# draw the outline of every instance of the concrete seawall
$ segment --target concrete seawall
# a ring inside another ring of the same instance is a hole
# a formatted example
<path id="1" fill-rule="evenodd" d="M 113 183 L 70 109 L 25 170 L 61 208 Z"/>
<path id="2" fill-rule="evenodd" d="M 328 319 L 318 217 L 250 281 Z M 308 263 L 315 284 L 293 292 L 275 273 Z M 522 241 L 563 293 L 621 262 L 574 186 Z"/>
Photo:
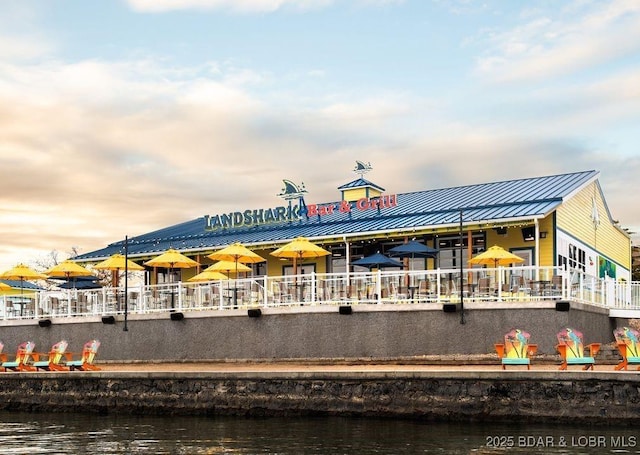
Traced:
<path id="1" fill-rule="evenodd" d="M 616 424 L 640 422 L 640 373 L 567 371 L 420 371 L 266 372 L 116 372 L 8 373 L 0 375 L 0 408 L 6 410 L 61 412 L 116 413 L 170 415 L 334 415 L 369 416 L 437 420 L 460 420 L 562 422 L 582 422 Z"/>
<path id="2" fill-rule="evenodd" d="M 328 305 L 288 308 L 265 308 L 259 318 L 248 317 L 247 310 L 203 311 L 184 312 L 184 320 L 171 320 L 169 313 L 129 316 L 127 332 L 120 314 L 113 324 L 104 324 L 99 316 L 87 318 L 53 318 L 48 326 L 41 328 L 36 320 L 0 321 L 0 339 L 4 344 L 6 353 L 12 354 L 19 343 L 28 340 L 35 341 L 37 351 L 44 351 L 61 339 L 67 340 L 71 351 L 78 351 L 86 340 L 97 338 L 102 342 L 98 360 L 129 361 L 167 361 L 233 359 L 287 359 L 394 358 L 433 355 L 485 354 L 494 352 L 494 343 L 502 341 L 503 335 L 515 326 L 527 330 L 541 354 L 555 355 L 556 333 L 565 326 L 572 326 L 584 332 L 585 343 L 598 342 L 605 344 L 613 341 L 612 331 L 616 324 L 606 309 L 573 303 L 569 312 L 555 311 L 555 302 L 478 302 L 467 305 L 465 313 L 465 324 L 460 324 L 460 313 L 445 313 L 440 304 L 352 305 L 353 314 L 339 314 L 338 306 Z"/>

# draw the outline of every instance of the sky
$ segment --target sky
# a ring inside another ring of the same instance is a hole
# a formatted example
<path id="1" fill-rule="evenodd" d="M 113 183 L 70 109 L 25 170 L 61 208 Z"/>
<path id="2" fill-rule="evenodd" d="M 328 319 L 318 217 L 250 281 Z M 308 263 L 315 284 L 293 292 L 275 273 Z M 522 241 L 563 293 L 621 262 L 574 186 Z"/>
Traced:
<path id="1" fill-rule="evenodd" d="M 391 194 L 588 170 L 600 171 L 599 180 L 613 218 L 632 232 L 640 232 L 640 152 L 640 2 L 634 0 L 104 0 L 25 0 L 3 3 L 0 20 L 0 272 L 20 262 L 34 264 L 55 252 L 61 261 L 74 251 L 89 252 L 116 241 L 210 214 L 277 206 L 283 178 L 306 185 L 308 202 L 330 202 L 339 199 L 338 187 L 354 179 L 355 160 L 371 163 L 372 171 L 365 176 Z"/>

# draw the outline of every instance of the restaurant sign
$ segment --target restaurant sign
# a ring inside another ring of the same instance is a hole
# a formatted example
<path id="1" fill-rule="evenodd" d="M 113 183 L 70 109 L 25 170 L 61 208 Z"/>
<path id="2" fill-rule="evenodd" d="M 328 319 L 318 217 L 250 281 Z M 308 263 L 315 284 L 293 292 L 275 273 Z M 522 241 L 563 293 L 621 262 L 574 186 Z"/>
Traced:
<path id="1" fill-rule="evenodd" d="M 397 206 L 397 195 L 383 195 L 373 198 L 361 198 L 353 202 L 347 201 L 324 204 L 305 204 L 303 199 L 299 199 L 299 203 L 264 209 L 251 209 L 215 215 L 204 215 L 205 231 L 210 231 L 277 223 L 298 221 L 306 218 L 327 216 L 354 212 L 376 211 Z"/>

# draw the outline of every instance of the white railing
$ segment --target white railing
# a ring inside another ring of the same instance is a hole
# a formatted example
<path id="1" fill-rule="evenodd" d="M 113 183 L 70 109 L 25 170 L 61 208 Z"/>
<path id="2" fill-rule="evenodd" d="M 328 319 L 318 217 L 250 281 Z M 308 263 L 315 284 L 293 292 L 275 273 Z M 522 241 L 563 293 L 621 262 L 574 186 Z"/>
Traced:
<path id="1" fill-rule="evenodd" d="M 363 303 L 383 305 L 388 304 L 438 304 L 468 301 L 532 302 L 565 299 L 613 308 L 640 309 L 640 283 L 625 283 L 567 272 L 558 267 L 499 267 L 493 268 L 448 269 L 403 271 L 384 271 L 318 274 L 314 273 L 293 276 L 259 277 L 223 280 L 200 283 L 179 282 L 169 284 L 129 286 L 125 300 L 125 288 L 104 288 L 92 290 L 42 291 L 34 298 L 0 302 L 0 313 L 3 319 L 34 319 L 52 317 L 78 317 L 123 314 L 148 314 L 178 311 L 222 310 L 242 308 L 318 305 L 337 305 Z"/>

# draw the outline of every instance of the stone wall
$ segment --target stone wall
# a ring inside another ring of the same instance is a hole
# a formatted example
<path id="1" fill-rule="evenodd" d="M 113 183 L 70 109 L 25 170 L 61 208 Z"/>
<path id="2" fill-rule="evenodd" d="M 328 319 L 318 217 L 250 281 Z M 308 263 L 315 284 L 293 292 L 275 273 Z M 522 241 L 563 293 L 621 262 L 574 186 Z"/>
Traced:
<path id="1" fill-rule="evenodd" d="M 265 308 L 260 317 L 248 317 L 247 310 L 209 311 L 185 311 L 183 320 L 171 320 L 169 313 L 129 316 L 125 332 L 123 317 L 117 315 L 115 324 L 104 324 L 100 317 L 51 319 L 51 326 L 40 327 L 37 321 L 0 321 L 0 339 L 4 344 L 6 353 L 13 353 L 18 344 L 27 340 L 35 341 L 37 351 L 47 351 L 51 345 L 66 338 L 72 351 L 78 352 L 87 340 L 97 337 L 102 343 L 98 356 L 98 361 L 177 361 L 181 360 L 351 358 L 376 359 L 438 355 L 481 354 L 494 353 L 493 347 L 511 328 L 518 327 L 530 331 L 532 343 L 536 343 L 540 354 L 555 355 L 556 333 L 563 327 L 569 325 L 581 330 L 585 336 L 585 343 L 598 342 L 605 344 L 613 341 L 612 331 L 615 326 L 606 309 L 572 303 L 569 312 L 555 311 L 555 302 L 506 303 L 502 301 L 467 304 L 465 311 L 465 323 L 461 324 L 460 313 L 445 313 L 440 304 L 408 305 L 353 305 L 353 314 L 340 314 L 336 305 L 324 305 L 290 308 Z"/>
<path id="2" fill-rule="evenodd" d="M 640 375 L 610 372 L 558 372 L 498 371 L 450 372 L 442 371 L 416 372 L 398 371 L 394 372 L 274 373 L 126 373 L 106 372 L 28 373 L 0 374 L 0 409 L 26 411 L 151 414 L 162 415 L 347 415 L 439 420 L 529 421 L 606 423 L 613 424 L 640 422 Z"/>

